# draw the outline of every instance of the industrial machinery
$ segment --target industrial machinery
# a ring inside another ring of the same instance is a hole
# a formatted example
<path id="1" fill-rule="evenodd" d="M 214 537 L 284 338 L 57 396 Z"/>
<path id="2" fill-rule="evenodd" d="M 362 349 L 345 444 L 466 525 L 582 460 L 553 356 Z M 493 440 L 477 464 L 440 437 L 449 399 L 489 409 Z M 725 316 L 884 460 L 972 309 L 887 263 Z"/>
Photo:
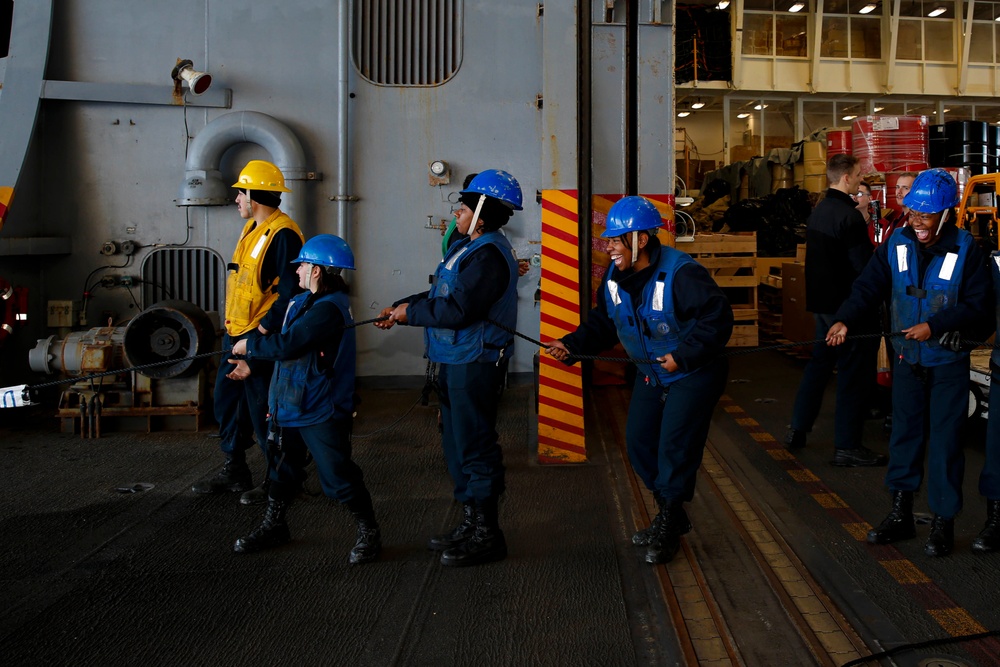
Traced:
<path id="1" fill-rule="evenodd" d="M 197 306 L 186 301 L 165 300 L 148 307 L 123 326 L 109 326 L 71 333 L 61 340 L 53 336 L 40 340 L 29 353 L 29 365 L 35 372 L 62 373 L 82 378 L 62 393 L 57 413 L 63 432 L 73 432 L 79 419 L 81 437 L 99 437 L 102 418 L 133 418 L 145 423 L 146 432 L 154 431 L 154 424 L 166 426 L 174 417 L 193 418 L 196 432 L 200 427 L 209 386 L 203 371 L 205 358 L 192 358 L 212 351 L 215 341 L 215 328 L 209 316 Z"/>
<path id="2" fill-rule="evenodd" d="M 987 250 L 997 250 L 998 221 L 997 210 L 998 199 L 997 194 L 1000 181 L 1000 173 L 973 175 L 965 185 L 958 209 L 958 226 L 963 227 L 980 240 L 980 244 Z"/>

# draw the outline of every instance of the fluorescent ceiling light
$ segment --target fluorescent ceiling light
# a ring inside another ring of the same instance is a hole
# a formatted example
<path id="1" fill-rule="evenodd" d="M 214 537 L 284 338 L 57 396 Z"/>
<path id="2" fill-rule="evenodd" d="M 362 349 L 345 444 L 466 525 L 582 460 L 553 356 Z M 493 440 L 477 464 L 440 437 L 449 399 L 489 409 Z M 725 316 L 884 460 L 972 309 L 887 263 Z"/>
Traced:
<path id="1" fill-rule="evenodd" d="M 868 4 L 861 8 L 859 11 L 860 14 L 867 14 L 873 11 L 877 8 L 877 4 Z"/>
<path id="2" fill-rule="evenodd" d="M 853 120 L 857 118 L 857 116 L 855 115 L 846 115 L 842 117 L 842 120 L 847 121 Z"/>
<path id="3" fill-rule="evenodd" d="M 878 113 L 884 110 L 884 107 L 874 107 L 874 112 Z"/>
<path id="4" fill-rule="evenodd" d="M 691 103 L 691 108 L 696 110 L 705 107 L 705 103 L 698 101 L 692 104 Z"/>
<path id="5" fill-rule="evenodd" d="M 995 19 L 996 22 L 1000 22 L 1000 16 L 997 16 Z"/>
<path id="6" fill-rule="evenodd" d="M 756 110 L 761 110 L 766 108 L 769 106 L 766 104 L 758 104 L 754 106 L 755 111 Z"/>
<path id="7" fill-rule="evenodd" d="M 744 119 L 750 116 L 750 114 L 746 112 L 741 113 L 737 114 L 737 118 L 740 119 Z"/>
<path id="8" fill-rule="evenodd" d="M 939 16 L 948 10 L 942 6 L 938 6 L 932 10 L 928 13 L 928 17 L 935 17 Z"/>
<path id="9" fill-rule="evenodd" d="M 677 116 L 682 118 L 686 117 L 690 115 L 690 111 L 681 111 L 677 113 Z"/>
<path id="10" fill-rule="evenodd" d="M 729 0 L 721 0 L 717 5 L 717 9 L 723 10 L 727 8 L 730 4 Z"/>
<path id="11" fill-rule="evenodd" d="M 805 6 L 805 4 L 801 2 L 796 2 L 787 10 L 791 13 L 795 13 L 801 11 Z"/>

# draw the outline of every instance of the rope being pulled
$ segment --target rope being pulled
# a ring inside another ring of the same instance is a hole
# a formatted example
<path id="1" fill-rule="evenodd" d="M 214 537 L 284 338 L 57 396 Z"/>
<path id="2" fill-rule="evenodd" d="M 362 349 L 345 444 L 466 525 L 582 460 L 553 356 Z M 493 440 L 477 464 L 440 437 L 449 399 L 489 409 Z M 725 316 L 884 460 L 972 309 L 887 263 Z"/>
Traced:
<path id="1" fill-rule="evenodd" d="M 0 388 L 0 408 L 9 407 L 18 407 L 32 404 L 31 393 L 49 387 L 65 384 L 71 384 L 143 369 L 175 364 L 180 362 L 232 353 L 229 349 L 198 354 L 190 357 L 149 363 L 122 369 L 108 371 L 32 385 L 22 385 Z M 761 352 L 809 346 L 825 341 L 825 338 L 807 341 L 783 343 L 765 346 L 742 348 L 728 351 L 718 356 L 728 357 Z M 950 332 L 943 335 L 940 340 L 941 344 L 956 351 L 963 347 L 971 348 L 982 347 L 995 348 L 999 346 L 982 341 L 972 341 L 961 339 L 957 332 Z M 568 359 L 580 361 L 589 360 L 655 365 L 663 363 L 656 359 L 640 359 L 628 357 L 614 357 L 598 355 L 583 355 L 570 353 Z M 549 345 L 492 320 L 486 321 L 515 336 L 523 339 L 541 348 L 548 349 Z M 856 340 L 874 338 L 905 336 L 903 332 L 848 335 L 844 340 Z M 386 320 L 386 315 L 345 325 L 344 329 L 351 328 Z M 241 360 L 241 355 L 232 355 Z"/>

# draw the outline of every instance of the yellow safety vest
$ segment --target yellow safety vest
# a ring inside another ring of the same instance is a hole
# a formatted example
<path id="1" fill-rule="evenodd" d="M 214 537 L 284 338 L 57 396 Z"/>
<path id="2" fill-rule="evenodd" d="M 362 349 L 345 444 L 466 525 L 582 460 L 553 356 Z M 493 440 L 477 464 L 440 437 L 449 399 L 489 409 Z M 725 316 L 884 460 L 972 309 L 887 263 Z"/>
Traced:
<path id="1" fill-rule="evenodd" d="M 304 243 L 304 238 L 297 224 L 277 208 L 263 223 L 258 225 L 253 219 L 247 221 L 233 255 L 228 274 L 225 320 L 225 327 L 230 336 L 239 336 L 255 328 L 277 298 L 278 275 L 268 286 L 262 286 L 260 273 L 263 259 L 271 242 L 278 231 L 285 229 L 292 229 Z"/>

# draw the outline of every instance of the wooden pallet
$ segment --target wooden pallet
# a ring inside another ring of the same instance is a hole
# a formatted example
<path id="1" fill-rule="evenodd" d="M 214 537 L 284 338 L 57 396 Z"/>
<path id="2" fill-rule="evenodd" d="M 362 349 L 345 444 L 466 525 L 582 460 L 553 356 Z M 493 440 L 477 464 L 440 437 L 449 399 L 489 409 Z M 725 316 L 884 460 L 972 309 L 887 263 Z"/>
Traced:
<path id="1" fill-rule="evenodd" d="M 758 321 L 759 312 L 757 290 L 760 282 L 757 274 L 756 235 L 755 231 L 724 234 L 699 234 L 691 241 L 678 241 L 675 248 L 686 252 L 707 269 L 729 300 L 734 312 L 735 325 L 729 345 L 735 347 L 755 346 L 759 344 Z"/>

